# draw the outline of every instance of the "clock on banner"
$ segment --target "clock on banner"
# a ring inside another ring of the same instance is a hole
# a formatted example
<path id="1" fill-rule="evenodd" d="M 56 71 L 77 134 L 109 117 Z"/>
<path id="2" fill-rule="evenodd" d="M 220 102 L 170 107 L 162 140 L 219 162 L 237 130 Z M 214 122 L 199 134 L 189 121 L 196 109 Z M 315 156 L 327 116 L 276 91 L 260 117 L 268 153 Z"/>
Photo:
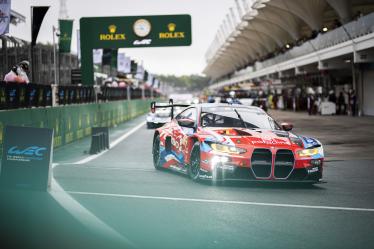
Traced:
<path id="1" fill-rule="evenodd" d="M 133 26 L 134 33 L 139 37 L 146 37 L 151 31 L 151 24 L 148 20 L 144 19 L 140 19 L 136 21 Z"/>

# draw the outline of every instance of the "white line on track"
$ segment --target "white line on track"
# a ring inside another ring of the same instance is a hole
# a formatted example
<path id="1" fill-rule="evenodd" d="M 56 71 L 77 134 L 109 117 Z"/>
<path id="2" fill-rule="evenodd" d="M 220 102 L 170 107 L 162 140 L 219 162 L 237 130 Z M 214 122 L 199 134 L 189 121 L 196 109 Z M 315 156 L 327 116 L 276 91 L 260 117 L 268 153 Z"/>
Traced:
<path id="1" fill-rule="evenodd" d="M 116 194 L 103 193 L 85 192 L 71 191 L 67 191 L 67 193 L 74 195 L 98 196 L 109 197 L 125 198 L 142 199 L 160 200 L 169 201 L 195 202 L 200 203 L 209 203 L 230 204 L 245 205 L 260 206 L 281 207 L 294 208 L 315 209 L 319 209 L 341 211 L 353 211 L 370 212 L 374 212 L 374 209 L 368 208 L 339 207 L 335 206 L 323 206 L 303 205 L 289 204 L 267 203 L 256 202 L 238 201 L 220 200 L 206 199 L 184 198 L 169 197 L 151 196 L 136 195 Z"/>
<path id="2" fill-rule="evenodd" d="M 111 143 L 110 144 L 110 148 L 114 148 L 116 146 L 125 139 L 134 133 L 138 130 L 143 126 L 144 126 L 146 122 L 144 121 L 120 137 Z M 101 156 L 110 150 L 106 150 L 102 152 L 101 153 L 89 156 L 83 159 L 73 163 L 71 164 L 75 164 L 78 165 L 87 163 Z"/>
<path id="3" fill-rule="evenodd" d="M 89 165 L 79 166 L 79 167 L 75 164 L 60 164 L 58 165 L 62 165 L 65 167 L 72 167 L 82 169 L 90 169 L 107 170 L 111 170 L 128 171 L 134 171 L 151 172 L 156 172 L 154 168 L 132 168 L 114 167 L 110 167 L 100 166 L 102 167 L 97 166 L 93 166 Z"/>

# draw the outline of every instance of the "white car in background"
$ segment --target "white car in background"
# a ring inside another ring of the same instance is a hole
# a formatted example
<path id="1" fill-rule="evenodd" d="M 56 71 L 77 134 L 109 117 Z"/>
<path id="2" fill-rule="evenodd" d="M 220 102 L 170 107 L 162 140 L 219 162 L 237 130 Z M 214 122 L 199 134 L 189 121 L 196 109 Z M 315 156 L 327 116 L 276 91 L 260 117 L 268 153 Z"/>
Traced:
<path id="1" fill-rule="evenodd" d="M 160 127 L 167 123 L 171 121 L 171 108 L 164 107 L 166 108 L 158 108 L 154 113 L 150 112 L 147 115 L 146 119 L 147 129 L 151 129 Z M 174 110 L 174 116 L 178 114 L 184 108 L 179 107 L 175 107 Z M 157 105 L 168 105 L 168 103 L 160 103 Z"/>

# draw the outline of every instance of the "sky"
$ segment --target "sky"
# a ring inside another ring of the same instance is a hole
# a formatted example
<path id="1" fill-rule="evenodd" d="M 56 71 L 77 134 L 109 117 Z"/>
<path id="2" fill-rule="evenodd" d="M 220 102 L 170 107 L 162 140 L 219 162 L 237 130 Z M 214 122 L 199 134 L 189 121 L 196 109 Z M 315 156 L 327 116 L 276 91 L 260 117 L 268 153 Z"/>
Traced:
<path id="1" fill-rule="evenodd" d="M 146 69 L 154 74 L 173 74 L 178 75 L 201 74 L 206 64 L 205 59 L 205 54 L 209 46 L 213 40 L 217 30 L 231 7 L 235 5 L 234 0 L 104 0 L 67 0 L 68 17 L 74 19 L 72 49 L 75 54 L 77 50 L 76 30 L 79 29 L 79 19 L 83 17 L 106 16 L 121 16 L 152 15 L 175 14 L 190 14 L 192 18 L 192 45 L 188 47 L 144 48 L 129 48 L 120 50 L 138 61 L 142 61 Z M 30 6 L 51 6 L 43 22 L 37 41 L 44 43 L 52 43 L 52 25 L 57 26 L 59 14 L 59 0 L 12 0 L 12 9 L 26 16 L 26 23 L 10 26 L 10 35 L 30 41 L 31 37 L 30 25 Z"/>

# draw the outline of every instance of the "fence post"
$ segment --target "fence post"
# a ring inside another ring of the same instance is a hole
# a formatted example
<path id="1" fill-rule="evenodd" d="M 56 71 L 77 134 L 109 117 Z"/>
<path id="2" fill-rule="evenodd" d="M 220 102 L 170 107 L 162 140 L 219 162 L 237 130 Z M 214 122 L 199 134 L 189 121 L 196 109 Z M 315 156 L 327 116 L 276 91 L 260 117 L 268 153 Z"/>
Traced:
<path id="1" fill-rule="evenodd" d="M 142 96 L 141 94 L 143 101 L 145 98 L 145 90 L 144 85 L 141 89 L 142 93 Z"/>
<path id="2" fill-rule="evenodd" d="M 58 100 L 57 102 L 58 96 L 58 86 L 54 84 L 51 85 L 52 95 L 51 93 L 52 97 L 52 104 L 53 108 L 54 106 L 58 106 Z"/>
<path id="3" fill-rule="evenodd" d="M 127 86 L 126 90 L 127 88 L 127 100 L 131 100 L 131 90 L 130 92 L 131 88 L 130 86 Z"/>

